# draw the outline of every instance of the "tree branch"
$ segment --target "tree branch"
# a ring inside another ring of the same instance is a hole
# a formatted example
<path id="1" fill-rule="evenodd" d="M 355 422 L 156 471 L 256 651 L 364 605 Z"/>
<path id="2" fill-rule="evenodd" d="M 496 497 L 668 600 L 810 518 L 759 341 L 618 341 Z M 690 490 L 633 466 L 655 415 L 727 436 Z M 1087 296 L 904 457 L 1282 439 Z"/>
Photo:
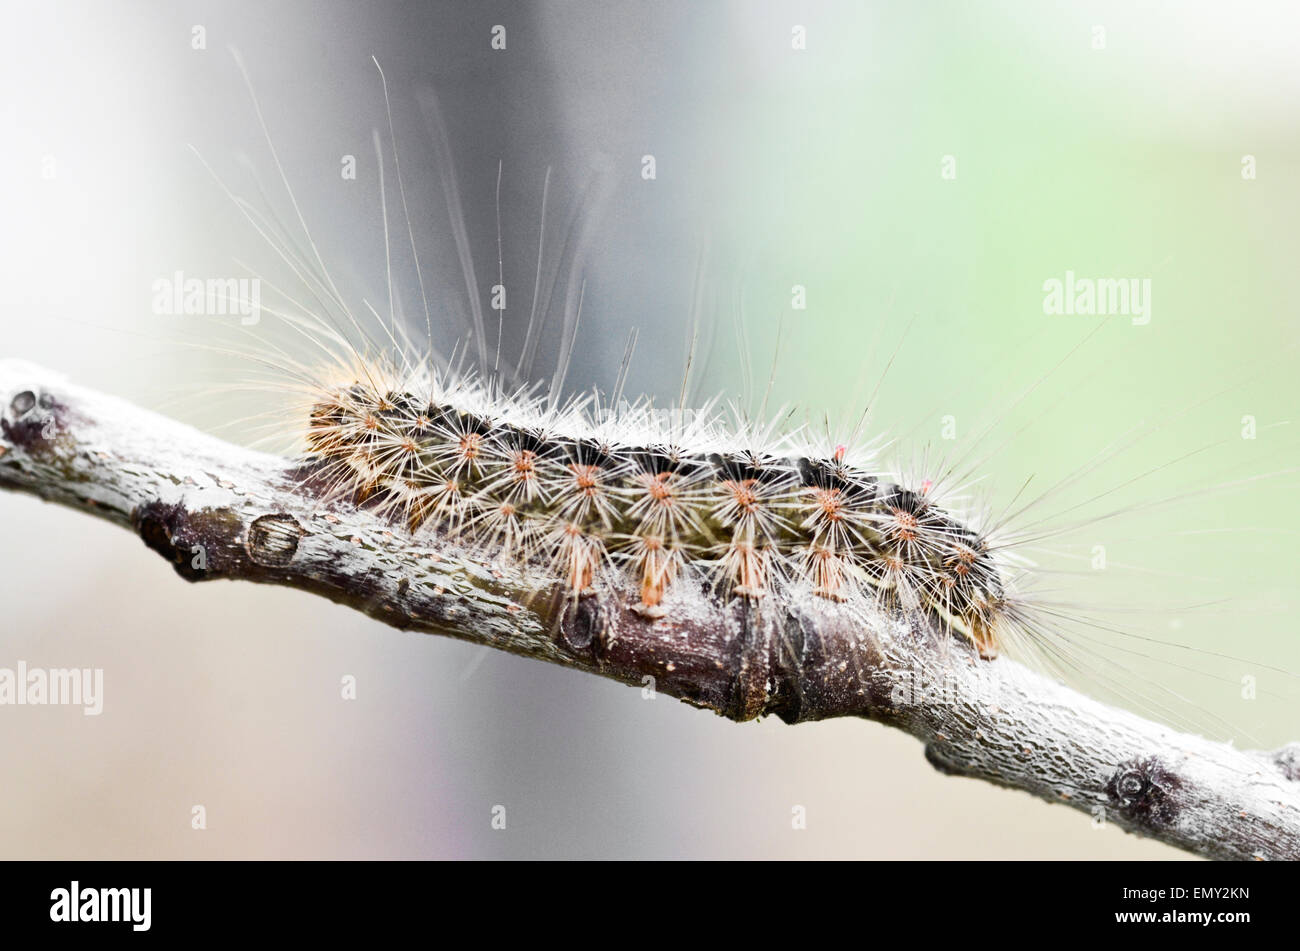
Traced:
<path id="1" fill-rule="evenodd" d="M 677 584 L 669 616 L 655 622 L 632 611 L 636 592 L 614 585 L 573 603 L 536 567 L 502 564 L 449 538 L 422 534 L 414 538 L 370 509 L 320 502 L 313 466 L 239 448 L 112 397 L 77 387 L 45 369 L 7 359 L 0 362 L 0 486 L 87 511 L 130 528 L 188 580 L 241 579 L 300 588 L 347 604 L 391 625 L 448 635 L 656 689 L 738 721 L 773 714 L 790 723 L 855 715 L 889 723 L 921 739 L 929 762 L 944 772 L 983 779 L 1075 807 L 1197 854 L 1218 858 L 1300 858 L 1300 743 L 1273 752 L 1247 751 L 1179 732 L 1092 700 L 1008 660 L 984 661 L 916 618 L 857 611 L 813 597 L 755 608 L 746 599 L 724 603 L 703 588 Z"/>

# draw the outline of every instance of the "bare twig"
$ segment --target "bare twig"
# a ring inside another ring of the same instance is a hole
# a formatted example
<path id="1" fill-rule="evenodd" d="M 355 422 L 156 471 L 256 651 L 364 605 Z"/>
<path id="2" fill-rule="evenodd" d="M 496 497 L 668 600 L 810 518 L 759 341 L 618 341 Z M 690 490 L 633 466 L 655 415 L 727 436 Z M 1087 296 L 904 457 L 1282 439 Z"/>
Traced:
<path id="1" fill-rule="evenodd" d="M 435 534 L 413 538 L 375 513 L 346 504 L 322 505 L 312 487 L 312 466 L 239 448 L 114 398 L 77 387 L 47 370 L 14 361 L 0 361 L 0 485 L 80 509 L 129 527 L 188 580 L 240 579 L 298 587 L 352 606 L 391 625 L 453 636 L 656 689 L 738 721 L 771 714 L 790 722 L 857 715 L 889 723 L 921 739 L 929 762 L 947 773 L 976 777 L 1069 805 L 1201 855 L 1220 858 L 1300 858 L 1300 743 L 1272 752 L 1247 751 L 1182 733 L 1100 704 L 1008 660 L 982 661 L 914 618 L 856 611 L 813 598 L 795 599 L 782 611 L 719 598 L 682 584 L 667 618 L 652 622 L 630 610 L 636 594 L 614 587 L 575 602 L 555 590 L 539 570 L 492 562 L 491 556 Z"/>

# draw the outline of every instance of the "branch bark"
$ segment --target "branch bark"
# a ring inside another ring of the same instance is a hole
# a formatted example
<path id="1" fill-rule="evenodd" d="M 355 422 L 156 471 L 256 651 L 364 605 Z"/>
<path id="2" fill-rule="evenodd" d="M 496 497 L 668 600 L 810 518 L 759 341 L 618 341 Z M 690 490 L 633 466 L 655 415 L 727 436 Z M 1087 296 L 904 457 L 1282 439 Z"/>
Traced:
<path id="1" fill-rule="evenodd" d="M 393 626 L 448 635 L 655 689 L 738 721 L 771 714 L 791 723 L 841 716 L 869 717 L 905 730 L 924 742 L 927 759 L 945 773 L 979 778 L 1090 812 L 1132 831 L 1214 859 L 1300 858 L 1300 742 L 1272 751 L 1249 751 L 1180 732 L 1097 702 L 1007 659 L 984 661 L 916 618 L 857 611 L 811 597 L 756 609 L 747 601 L 722 602 L 704 589 L 679 584 L 668 617 L 652 622 L 629 609 L 637 595 L 616 585 L 574 603 L 534 567 L 500 564 L 451 538 L 407 533 L 366 508 L 320 502 L 311 465 L 243 449 L 20 361 L 0 360 L 0 486 L 89 512 L 133 530 L 188 580 L 238 579 L 298 587 L 353 607 Z"/>

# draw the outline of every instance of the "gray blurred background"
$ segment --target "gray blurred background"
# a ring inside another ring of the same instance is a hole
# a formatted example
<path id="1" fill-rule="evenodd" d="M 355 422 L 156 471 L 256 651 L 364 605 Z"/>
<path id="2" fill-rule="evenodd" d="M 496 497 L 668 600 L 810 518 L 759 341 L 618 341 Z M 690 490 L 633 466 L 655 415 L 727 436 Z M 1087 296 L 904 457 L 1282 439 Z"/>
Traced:
<path id="1" fill-rule="evenodd" d="M 528 320 L 546 171 L 551 167 L 543 264 L 559 275 L 534 378 L 548 380 L 575 282 L 587 281 L 568 391 L 612 386 L 629 331 L 641 330 L 628 390 L 675 396 L 698 315 L 702 392 L 744 393 L 749 360 L 762 388 L 794 282 L 854 288 L 834 316 L 787 315 L 778 400 L 842 401 L 878 375 L 909 322 L 919 317 L 897 403 L 913 415 L 936 394 L 928 376 L 958 380 L 979 351 L 1018 307 L 1033 322 L 1038 283 L 1074 264 L 1024 264 L 1047 238 L 1034 220 L 997 228 L 1019 205 L 986 193 L 957 208 L 935 194 L 939 156 L 958 143 L 988 171 L 1033 148 L 1068 152 L 1069 137 L 1040 126 L 1035 138 L 1016 140 L 1007 95 L 1036 96 L 1033 70 L 1050 61 L 1063 113 L 1086 112 L 1067 88 L 1087 86 L 1089 16 L 1038 16 L 1023 73 L 988 79 L 1031 16 L 1025 6 L 991 4 L 984 15 L 940 3 L 905 14 L 853 4 L 544 3 L 54 3 L 9 7 L 2 35 L 6 305 L 4 350 L 246 443 L 266 434 L 246 419 L 274 398 L 232 387 L 248 370 L 212 348 L 247 342 L 231 324 L 152 314 L 150 282 L 173 273 L 235 275 L 234 259 L 291 283 L 196 158 L 191 144 L 232 189 L 287 222 L 293 215 L 228 45 L 239 48 L 300 207 L 343 295 L 386 312 L 387 294 L 372 128 L 391 151 L 375 54 L 388 76 L 398 148 L 442 349 L 468 330 L 467 295 L 445 204 L 447 171 L 427 116 L 430 89 L 440 101 L 482 299 L 498 278 L 497 185 L 500 164 L 501 269 L 509 292 L 501 351 L 517 356 Z M 106 698 L 102 717 L 62 708 L 0 708 L 0 749 L 8 769 L 0 801 L 0 856 L 25 858 L 500 857 L 1172 858 L 1179 854 L 1023 795 L 936 774 L 913 739 L 870 723 L 736 724 L 623 686 L 452 641 L 396 631 L 305 594 L 237 584 L 186 585 L 129 534 L 69 511 L 0 495 L 0 558 L 7 592 L 0 665 L 103 667 Z M 1105 157 L 1114 177 L 1163 143 L 1187 159 L 1159 179 L 1204 160 L 1199 114 L 1151 129 L 1167 98 L 1130 95 L 1119 64 L 1105 82 L 1132 114 L 1106 134 L 1135 147 Z M 1253 149 L 1272 144 L 1294 164 L 1291 109 L 1269 98 L 1296 78 L 1280 53 L 1238 90 Z M 1226 267 L 1252 275 L 1281 327 L 1295 296 L 1266 259 Z M 1160 16 L 1099 9 L 1126 46 L 1163 44 Z M 404 256 L 395 268 L 401 323 L 419 338 L 425 325 L 413 271 Z M 1018 390 L 987 360 L 957 405 L 995 403 Z M 1135 267 L 1120 251 L 1107 273 L 1161 273 L 1170 250 L 1152 238 Z M 1276 27 L 1267 16 L 1249 20 L 1237 41 L 1249 61 Z M 1161 61 L 1197 90 L 1198 58 L 1175 43 Z M 1223 341 L 1188 323 L 1178 332 L 1201 348 L 1177 361 L 1211 360 Z M 987 274 L 1013 259 L 1022 291 L 989 294 Z M 1126 408 L 1095 405 L 1098 430 L 1123 431 Z M 395 254 L 405 236 L 389 164 L 388 204 Z M 807 23 L 812 43 L 805 60 L 791 60 L 791 23 Z M 890 157 L 917 148 L 926 173 L 909 179 Z M 1128 226 L 1105 223 L 1097 239 L 1111 247 Z M 342 155 L 357 156 L 356 181 L 339 176 Z M 1289 406 L 1293 383 L 1257 404 Z M 1051 441 L 1029 445 L 1027 459 L 1053 458 Z M 344 675 L 357 678 L 357 700 L 339 698 Z M 495 24 L 506 26 L 507 50 L 490 49 Z M 1151 362 L 1141 347 L 1116 344 L 1128 360 Z M 656 180 L 641 179 L 643 155 L 656 156 Z M 191 829 L 193 805 L 206 807 L 207 829 Z M 791 829 L 793 807 L 807 809 L 807 830 Z M 506 806 L 507 829 L 490 827 L 495 805 Z M 1058 190 L 1096 195 L 1076 178 Z M 1235 175 L 1237 141 L 1221 145 Z M 1294 209 L 1294 188 L 1270 200 Z M 1184 252 L 1185 278 L 1201 267 Z M 1051 364 L 1035 356 L 1028 379 Z M 52 156 L 54 176 L 33 174 Z"/>

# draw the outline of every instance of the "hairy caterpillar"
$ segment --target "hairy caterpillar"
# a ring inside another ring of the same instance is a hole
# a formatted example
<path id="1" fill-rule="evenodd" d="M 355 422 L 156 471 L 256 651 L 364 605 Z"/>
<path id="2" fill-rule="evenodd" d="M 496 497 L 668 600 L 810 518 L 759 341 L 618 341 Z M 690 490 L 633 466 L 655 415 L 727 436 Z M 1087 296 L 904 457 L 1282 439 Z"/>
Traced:
<path id="1" fill-rule="evenodd" d="M 998 653 L 998 628 L 1013 602 L 987 539 L 947 512 L 931 498 L 931 484 L 913 490 L 891 482 L 866 460 L 852 463 L 845 444 L 820 453 L 795 448 L 795 436 L 728 427 L 719 414 L 656 413 L 649 403 L 635 403 L 614 413 L 591 413 L 585 400 L 551 410 L 526 394 L 507 395 L 463 376 L 451 381 L 378 377 L 369 365 L 358 379 L 324 394 L 312 409 L 308 441 L 343 494 L 398 514 L 413 532 L 427 523 L 508 556 L 543 560 L 573 596 L 592 594 L 602 571 L 625 569 L 639 590 L 638 613 L 660 618 L 670 610 L 665 602 L 681 574 L 698 574 L 715 590 L 756 601 L 795 585 L 834 602 L 863 596 L 927 611 L 990 657 Z"/>
<path id="2" fill-rule="evenodd" d="M 848 444 L 824 445 L 776 420 L 756 423 L 736 410 L 730 420 L 711 403 L 697 412 L 680 405 L 662 412 L 646 399 L 603 407 L 597 394 L 558 405 L 525 387 L 507 390 L 496 373 L 481 378 L 459 364 L 434 372 L 432 331 L 425 355 L 411 357 L 390 325 L 390 349 L 371 357 L 349 344 L 333 358 L 346 374 L 337 384 L 316 378 L 306 442 L 320 463 L 331 496 L 378 507 L 416 532 L 427 524 L 504 557 L 541 562 L 574 598 L 592 595 L 606 572 L 624 572 L 640 595 L 632 610 L 652 620 L 669 614 L 672 585 L 697 581 L 724 597 L 780 600 L 799 588 L 835 603 L 866 597 L 892 608 L 923 611 L 989 658 L 997 656 L 1019 602 L 1004 580 L 1010 563 L 994 554 L 995 543 L 942 506 L 935 479 L 910 488 L 880 470 L 857 428 Z M 357 326 L 327 275 L 315 283 Z M 482 317 L 474 308 L 480 360 L 486 355 Z M 325 341 L 345 344 L 337 328 L 322 326 Z M 404 212 L 408 214 L 399 161 L 393 157 Z M 310 261 L 296 260 L 295 271 L 310 272 Z"/>

